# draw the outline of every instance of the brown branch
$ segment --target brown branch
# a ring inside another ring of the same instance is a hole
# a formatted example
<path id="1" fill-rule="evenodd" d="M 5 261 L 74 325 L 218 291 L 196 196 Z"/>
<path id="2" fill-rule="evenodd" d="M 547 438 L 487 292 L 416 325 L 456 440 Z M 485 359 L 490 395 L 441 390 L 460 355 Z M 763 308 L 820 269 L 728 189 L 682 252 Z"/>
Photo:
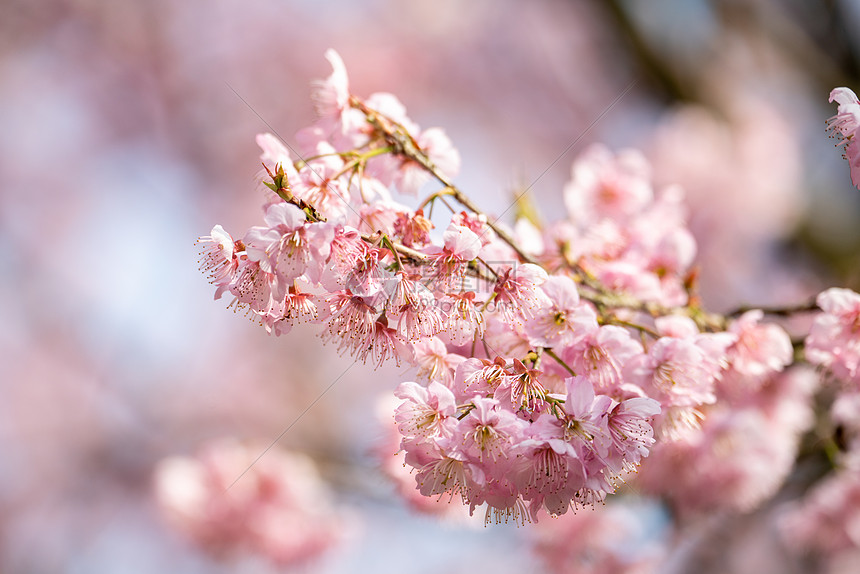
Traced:
<path id="1" fill-rule="evenodd" d="M 393 152 L 419 164 L 445 187 L 454 198 L 458 202 L 469 210 L 477 214 L 483 213 L 447 176 L 440 171 L 420 148 L 412 137 L 403 126 L 368 107 L 359 99 L 353 96 L 350 100 L 351 105 L 364 113 L 368 121 L 384 138 L 388 144 L 394 148 Z M 507 231 L 488 219 L 487 225 L 506 243 L 515 251 L 522 261 L 538 265 L 537 261 L 519 247 L 514 239 Z"/>
<path id="2" fill-rule="evenodd" d="M 369 244 L 378 246 L 381 240 L 385 237 L 385 243 L 398 253 L 410 259 L 420 265 L 429 263 L 430 257 L 423 253 L 394 241 L 378 232 L 374 234 L 360 234 L 361 239 Z M 474 265 L 467 268 L 474 273 L 477 278 L 485 281 L 494 283 L 496 279 L 489 275 L 476 265 Z M 494 273 L 492 269 L 489 270 Z"/>
<path id="3" fill-rule="evenodd" d="M 668 307 L 652 302 L 643 301 L 631 296 L 614 292 L 580 266 L 571 263 L 570 268 L 576 274 L 583 288 L 580 293 L 581 297 L 592 302 L 610 323 L 618 318 L 606 313 L 615 309 L 626 309 L 645 313 L 655 318 L 679 313 L 692 319 L 701 331 L 721 331 L 726 329 L 729 319 L 744 312 L 747 307 L 725 315 L 709 312 L 697 305 L 689 305 L 681 307 Z M 418 164 L 444 186 L 444 191 L 430 196 L 428 200 L 448 194 L 470 211 L 480 215 L 485 213 L 445 175 L 438 169 L 401 124 L 368 107 L 358 97 L 350 96 L 350 105 L 365 114 L 368 122 L 390 147 L 392 152 Z M 543 267 L 536 259 L 522 250 L 514 238 L 506 231 L 488 220 L 488 226 L 510 247 L 515 251 L 522 261 Z M 816 307 L 809 302 L 792 307 L 762 309 L 767 314 L 787 316 L 795 312 L 813 311 Z M 649 330 L 648 334 L 654 336 L 655 332 Z"/>
<path id="4" fill-rule="evenodd" d="M 756 310 L 761 310 L 766 315 L 770 315 L 784 317 L 789 317 L 801 313 L 814 312 L 820 310 L 814 298 L 807 301 L 791 305 L 772 307 L 764 307 L 744 305 L 724 314 L 727 317 L 738 317 L 749 311 Z"/>

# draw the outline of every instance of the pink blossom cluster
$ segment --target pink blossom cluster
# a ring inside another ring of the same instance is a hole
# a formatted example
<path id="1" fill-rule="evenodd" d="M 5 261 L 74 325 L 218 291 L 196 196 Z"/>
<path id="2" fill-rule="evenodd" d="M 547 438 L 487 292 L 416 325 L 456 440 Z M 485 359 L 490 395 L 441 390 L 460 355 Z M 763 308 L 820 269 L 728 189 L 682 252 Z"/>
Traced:
<path id="1" fill-rule="evenodd" d="M 266 457 L 258 457 L 263 449 L 230 440 L 209 442 L 193 457 L 174 456 L 161 460 L 154 474 L 156 499 L 167 521 L 203 549 L 221 558 L 240 559 L 251 556 L 264 556 L 276 565 L 289 566 L 305 563 L 323 553 L 341 540 L 346 522 L 344 517 L 337 514 L 330 496 L 311 459 L 303 455 L 274 448 L 266 450 Z"/>
<path id="2" fill-rule="evenodd" d="M 652 163 L 656 181 L 680 184 L 684 190 L 690 228 L 697 241 L 697 276 L 702 297 L 713 307 L 727 309 L 742 301 L 760 301 L 785 304 L 806 297 L 801 280 L 803 269 L 786 263 L 774 246 L 792 236 L 804 216 L 807 197 L 802 184 L 802 156 L 797 119 L 773 106 L 773 98 L 747 93 L 740 97 L 735 93 L 732 100 L 718 110 L 706 105 L 692 103 L 676 106 L 661 118 L 646 152 Z"/>
<path id="3" fill-rule="evenodd" d="M 659 571 L 658 566 L 665 553 L 656 519 L 635 501 L 629 505 L 613 503 L 598 511 L 569 514 L 555 521 L 540 523 L 532 534 L 534 552 L 548 570 L 561 574 L 646 574 Z"/>
<path id="4" fill-rule="evenodd" d="M 788 503 L 781 516 L 780 527 L 789 546 L 802 552 L 823 558 L 826 562 L 835 563 L 860 551 L 860 392 L 853 389 L 839 392 L 830 409 L 830 419 L 835 428 L 832 460 L 835 467 L 825 478 L 813 486 L 801 500 Z"/>
<path id="5" fill-rule="evenodd" d="M 838 472 L 822 481 L 806 498 L 803 503 L 795 506 L 783 518 L 782 527 L 787 540 L 793 545 L 803 549 L 825 553 L 833 553 L 860 548 L 860 473 L 856 468 L 851 471 Z"/>
<path id="6" fill-rule="evenodd" d="M 402 438 L 396 422 L 391 414 L 401 402 L 394 395 L 386 394 L 377 401 L 377 419 L 381 433 L 374 446 L 373 455 L 380 465 L 382 471 L 395 489 L 399 499 L 406 503 L 410 508 L 421 514 L 431 515 L 446 521 L 458 524 L 477 523 L 478 517 L 469 513 L 469 509 L 458 500 L 453 503 L 451 499 L 424 496 L 416 487 L 416 481 L 413 475 L 414 470 L 406 465 L 399 451 Z"/>
<path id="7" fill-rule="evenodd" d="M 659 302 L 668 306 L 685 305 L 688 299 L 685 283 L 696 253 L 696 243 L 686 224 L 682 189 L 671 186 L 657 193 L 652 187 L 650 166 L 639 151 L 624 150 L 615 155 L 602 146 L 596 145 L 588 149 L 574 162 L 571 181 L 564 187 L 564 197 L 570 219 L 558 222 L 551 229 L 546 240 L 548 252 L 558 250 L 566 263 L 579 265 L 611 289 L 632 295 L 642 300 Z"/>
<path id="8" fill-rule="evenodd" d="M 406 463 L 415 469 L 419 492 L 426 496 L 459 496 L 471 509 L 486 503 L 488 520 L 521 522 L 537 516 L 540 508 L 552 515 L 562 515 L 570 508 L 602 501 L 624 471 L 635 467 L 654 441 L 648 419 L 659 412 L 659 405 L 652 399 L 636 397 L 619 402 L 605 395 L 595 395 L 591 381 L 584 377 L 570 377 L 565 381 L 566 393 L 563 397 L 549 393 L 540 385 L 540 371 L 528 368 L 517 358 L 509 367 L 501 360 L 468 359 L 458 368 L 451 388 L 435 380 L 425 387 L 413 382 L 402 383 L 394 394 L 403 401 L 397 409 L 395 419 L 403 437 L 401 448 L 406 451 Z"/>
<path id="9" fill-rule="evenodd" d="M 727 371 L 718 388 L 718 402 L 708 408 L 700 429 L 676 441 L 664 441 L 656 445 L 647 464 L 638 477 L 637 486 L 645 492 L 663 497 L 679 514 L 691 516 L 721 510 L 750 512 L 776 492 L 793 468 L 801 437 L 814 422 L 811 398 L 818 385 L 818 376 L 810 369 L 792 369 L 769 377 L 757 387 L 742 385 Z"/>
<path id="10" fill-rule="evenodd" d="M 850 290 L 841 288 L 831 288 L 818 295 L 816 302 L 822 312 L 816 317 L 806 340 L 805 349 L 806 357 L 811 363 L 828 368 L 837 378 L 850 383 L 857 389 L 860 384 L 860 295 Z"/>
<path id="11" fill-rule="evenodd" d="M 485 504 L 488 520 L 527 520 L 600 501 L 648 455 L 655 440 L 668 446 L 665 460 L 689 456 L 699 459 L 739 507 L 749 507 L 776 488 L 791 466 L 798 438 L 810 418 L 806 405 L 814 385 L 794 384 L 793 374 L 781 374 L 794 360 L 793 343 L 782 326 L 765 322 L 762 310 L 720 316 L 705 312 L 696 296 L 695 242 L 688 228 L 679 187 L 653 188 L 648 162 L 637 152 L 591 147 L 576 159 L 564 195 L 568 217 L 541 228 L 521 219 L 513 231 L 481 212 L 450 179 L 459 170 L 459 155 L 441 129 L 420 129 L 394 95 L 379 93 L 363 99 L 351 94 L 344 64 L 334 51 L 328 52 L 333 74 L 314 85 L 318 121 L 297 133 L 298 151 L 269 134 L 260 135 L 266 192 L 263 222 L 236 240 L 219 226 L 202 239 L 201 267 L 217 289 L 276 335 L 287 333 L 297 320 L 321 324 L 323 340 L 365 363 L 406 362 L 414 369 L 414 379 L 397 387 L 396 421 L 406 459 L 422 496 L 462 500 L 471 510 Z M 818 298 L 823 311 L 806 342 L 809 361 L 829 367 L 837 376 L 854 377 L 855 348 L 853 298 L 830 291 Z M 396 201 L 394 192 L 415 196 L 430 179 L 443 185 L 413 209 Z M 740 454 L 722 454 L 749 435 L 757 438 Z M 767 442 L 770 433 L 785 434 L 786 440 Z"/>

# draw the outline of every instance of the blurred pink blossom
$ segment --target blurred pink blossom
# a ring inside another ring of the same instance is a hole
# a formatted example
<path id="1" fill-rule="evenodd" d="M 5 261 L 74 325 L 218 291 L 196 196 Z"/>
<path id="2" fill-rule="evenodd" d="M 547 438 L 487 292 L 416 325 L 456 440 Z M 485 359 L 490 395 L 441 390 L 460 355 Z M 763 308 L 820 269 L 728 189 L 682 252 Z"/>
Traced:
<path id="1" fill-rule="evenodd" d="M 823 312 L 816 317 L 806 340 L 806 356 L 811 363 L 829 368 L 836 377 L 850 383 L 856 388 L 860 381 L 860 295 L 848 289 L 840 288 L 831 288 L 819 294 L 816 301 Z"/>
<path id="2" fill-rule="evenodd" d="M 260 555 L 283 567 L 300 564 L 320 556 L 343 539 L 347 523 L 342 512 L 337 510 L 312 460 L 305 455 L 276 448 L 266 449 L 260 445 L 246 445 L 234 440 L 222 440 L 206 444 L 195 457 L 174 456 L 162 460 L 155 469 L 154 490 L 157 501 L 169 523 L 203 549 L 221 558 L 239 558 L 249 554 Z"/>

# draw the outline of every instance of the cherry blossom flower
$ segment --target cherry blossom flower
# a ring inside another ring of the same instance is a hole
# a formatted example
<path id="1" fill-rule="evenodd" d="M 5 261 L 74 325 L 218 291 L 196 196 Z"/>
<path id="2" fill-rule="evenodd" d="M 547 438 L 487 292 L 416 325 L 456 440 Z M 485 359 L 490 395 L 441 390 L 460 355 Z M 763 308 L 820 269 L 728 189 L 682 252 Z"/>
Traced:
<path id="1" fill-rule="evenodd" d="M 677 438 L 687 431 L 697 428 L 701 413 L 697 407 L 716 402 L 715 374 L 703 350 L 693 340 L 664 337 L 652 344 L 647 353 L 634 357 L 625 365 L 624 374 L 630 381 L 642 388 L 649 397 L 659 400 L 666 408 L 661 415 L 658 430 L 667 438 Z"/>
<path id="2" fill-rule="evenodd" d="M 465 397 L 472 397 L 476 395 L 493 395 L 500 384 L 504 382 L 507 375 L 505 368 L 505 361 L 499 357 L 494 362 L 485 359 L 471 358 L 467 359 L 458 365 L 455 372 L 454 385 L 455 393 Z"/>
<path id="3" fill-rule="evenodd" d="M 452 222 L 443 234 L 444 247 L 435 251 L 431 256 L 431 261 L 436 271 L 435 279 L 438 287 L 444 289 L 451 286 L 457 286 L 457 280 L 462 278 L 468 263 L 477 257 L 481 247 L 481 243 L 477 235 L 468 228 L 456 225 Z"/>
<path id="4" fill-rule="evenodd" d="M 643 257 L 633 259 L 620 259 L 605 262 L 593 270 L 594 273 L 602 283 L 614 291 L 624 293 L 639 299 L 647 301 L 663 301 L 663 291 L 660 277 L 656 274 L 645 270 L 649 261 Z"/>
<path id="5" fill-rule="evenodd" d="M 546 390 L 540 381 L 541 371 L 526 367 L 523 362 L 518 359 L 513 359 L 513 373 L 509 374 L 507 378 L 497 389 L 495 394 L 496 398 L 504 398 L 508 404 L 512 405 L 516 411 L 528 415 L 541 411 L 545 407 Z"/>
<path id="6" fill-rule="evenodd" d="M 397 319 L 397 330 L 404 340 L 414 342 L 427 337 L 431 337 L 443 330 L 447 322 L 447 318 L 438 306 L 435 298 L 430 290 L 404 272 L 395 273 L 395 278 L 386 285 L 386 290 L 390 290 L 390 294 L 385 302 L 386 315 L 392 320 Z"/>
<path id="7" fill-rule="evenodd" d="M 449 353 L 444 343 L 437 337 L 430 337 L 424 340 L 413 343 L 412 347 L 413 361 L 418 367 L 417 378 L 429 381 L 438 381 L 453 389 L 456 368 L 467 358 L 455 353 Z"/>
<path id="8" fill-rule="evenodd" d="M 424 216 L 423 209 L 418 209 L 414 213 L 404 212 L 399 212 L 394 225 L 393 233 L 399 237 L 404 245 L 408 247 L 421 247 L 430 242 L 429 232 L 434 226 L 432 222 Z"/>
<path id="9" fill-rule="evenodd" d="M 844 152 L 843 156 L 849 163 L 852 183 L 860 189 L 860 144 L 857 140 L 857 132 L 860 127 L 860 102 L 853 91 L 844 87 L 832 89 L 828 102 L 837 102 L 838 106 L 837 114 L 829 119 L 827 123 L 827 128 L 830 133 L 830 137 L 834 137 L 839 140 L 837 145 L 843 146 Z"/>
<path id="10" fill-rule="evenodd" d="M 330 223 L 307 223 L 304 212 L 296 206 L 282 202 L 268 206 L 264 220 L 268 227 L 251 227 L 243 240 L 246 245 L 246 251 L 250 260 L 259 262 L 260 268 L 267 273 L 276 274 L 278 280 L 273 294 L 276 299 L 283 298 L 289 285 L 296 279 L 303 276 L 313 285 L 319 282 L 326 261 L 330 253 L 330 246 L 334 233 Z"/>
<path id="11" fill-rule="evenodd" d="M 533 349 L 529 341 L 522 323 L 517 315 L 513 315 L 513 319 L 508 319 L 503 307 L 501 312 L 491 304 L 487 304 L 484 314 L 486 321 L 486 327 L 482 343 L 486 343 L 488 356 L 517 357 L 525 357 Z"/>
<path id="12" fill-rule="evenodd" d="M 200 270 L 206 274 L 212 284 L 217 286 L 215 298 L 219 299 L 228 285 L 235 281 L 239 265 L 237 251 L 244 251 L 244 245 L 240 243 L 238 250 L 235 240 L 219 225 L 215 225 L 208 236 L 198 238 L 198 242 L 201 246 L 200 265 Z"/>
<path id="13" fill-rule="evenodd" d="M 612 442 L 614 452 L 610 452 L 607 461 L 612 471 L 619 472 L 623 470 L 633 471 L 642 458 L 648 456 L 651 448 L 655 441 L 650 419 L 658 415 L 661 410 L 660 404 L 655 400 L 643 397 L 633 397 L 619 403 L 615 403 L 607 413 L 606 425 Z"/>
<path id="14" fill-rule="evenodd" d="M 256 135 L 256 143 L 261 148 L 262 152 L 260 159 L 272 172 L 276 171 L 276 167 L 279 166 L 283 169 L 287 178 L 288 182 L 292 183 L 297 179 L 298 173 L 294 165 L 291 153 L 281 140 L 276 136 L 270 133 L 264 133 Z"/>
<path id="15" fill-rule="evenodd" d="M 395 420 L 401 433 L 407 440 L 416 438 L 423 439 L 438 435 L 450 435 L 455 424 L 456 400 L 451 390 L 441 383 L 434 381 L 429 386 L 425 387 L 413 382 L 405 382 L 400 384 L 394 392 L 395 396 L 403 401 L 397 408 L 395 412 Z"/>
<path id="16" fill-rule="evenodd" d="M 545 270 L 534 264 L 523 264 L 516 266 L 504 266 L 498 273 L 498 277 L 494 288 L 495 304 L 499 306 L 504 317 L 508 320 L 512 320 L 516 317 L 532 318 L 539 309 L 547 304 L 547 297 L 538 287 L 544 283 L 548 276 Z"/>
<path id="17" fill-rule="evenodd" d="M 818 295 L 817 303 L 823 312 L 816 317 L 805 343 L 807 359 L 814 364 L 825 366 L 831 370 L 835 376 L 856 385 L 860 380 L 860 295 L 847 289 L 831 288 Z"/>
<path id="18" fill-rule="evenodd" d="M 526 434 L 527 438 L 520 443 L 518 448 L 521 455 L 513 472 L 516 483 L 524 498 L 529 504 L 532 517 L 536 517 L 539 509 L 544 508 L 550 515 L 557 516 L 566 513 L 577 496 L 578 492 L 586 486 L 586 468 L 575 446 L 566 440 L 563 425 L 554 415 L 544 414 L 528 427 Z"/>
<path id="19" fill-rule="evenodd" d="M 273 296 L 280 287 L 277 275 L 265 269 L 257 260 L 246 259 L 240 267 L 233 282 L 229 287 L 230 291 L 236 298 L 233 303 L 238 308 L 245 308 L 254 313 L 263 316 L 269 314 L 273 306 L 277 304 Z M 272 269 L 267 264 L 265 268 Z"/>
<path id="20" fill-rule="evenodd" d="M 330 220 L 339 220 L 344 221 L 348 218 L 356 218 L 355 208 L 350 204 L 351 196 L 349 187 L 347 182 L 337 176 L 343 172 L 345 162 L 336 154 L 333 146 L 327 142 L 319 142 L 311 152 L 312 156 L 318 156 L 305 163 L 297 173 L 296 177 L 290 181 L 294 195 L 309 204 L 314 206 L 318 212 Z"/>
<path id="21" fill-rule="evenodd" d="M 650 183 L 650 169 L 646 160 L 638 151 L 626 150 L 615 155 L 604 147 L 596 145 L 587 150 L 576 160 L 572 169 L 572 180 L 565 186 L 564 193 L 565 202 L 571 218 L 574 222 L 585 223 L 604 218 L 623 219 L 640 211 L 653 200 L 653 193 Z"/>
<path id="22" fill-rule="evenodd" d="M 612 399 L 605 395 L 595 396 L 593 385 L 586 377 L 578 376 L 566 379 L 567 397 L 561 408 L 566 416 L 560 419 L 564 426 L 565 438 L 569 441 L 575 440 L 579 443 L 581 451 L 591 450 L 603 457 L 607 456 L 610 439 L 609 431 L 607 426 L 607 414 L 612 405 Z"/>
<path id="23" fill-rule="evenodd" d="M 527 423 L 502 406 L 498 400 L 476 396 L 470 402 L 472 408 L 466 416 L 458 422 L 454 435 L 458 437 L 454 445 L 471 460 L 479 464 L 485 464 L 485 474 L 499 477 L 504 474 L 514 458 L 512 446 L 522 439 L 524 430 L 528 427 Z"/>
<path id="24" fill-rule="evenodd" d="M 378 401 L 376 412 L 377 418 L 380 423 L 382 433 L 372 452 L 380 462 L 382 470 L 395 486 L 397 492 L 410 508 L 424 514 L 436 516 L 459 523 L 468 523 L 471 519 L 467 505 L 453 504 L 449 501 L 422 495 L 416 487 L 414 470 L 403 462 L 403 453 L 400 447 L 402 437 L 391 414 L 397 407 L 397 399 L 392 395 L 386 395 Z"/>
<path id="25" fill-rule="evenodd" d="M 323 336 L 324 341 L 333 339 L 339 342 L 340 346 L 345 349 L 353 349 L 365 341 L 372 330 L 377 316 L 375 309 L 366 303 L 363 297 L 354 294 L 348 290 L 334 292 L 325 298 L 329 309 L 319 318 L 327 323 L 326 332 Z"/>
<path id="26" fill-rule="evenodd" d="M 341 227 L 335 231 L 334 237 L 330 245 L 330 255 L 327 265 L 333 272 L 322 276 L 323 287 L 332 292 L 344 287 L 355 294 L 371 298 L 374 307 L 383 305 L 387 295 L 383 288 L 394 275 L 384 269 L 382 263 L 390 257 L 390 252 L 363 241 L 359 232 L 355 228 Z"/>
<path id="27" fill-rule="evenodd" d="M 487 216 L 483 214 L 477 214 L 465 211 L 461 211 L 456 213 L 452 214 L 451 223 L 458 226 L 465 227 L 469 229 L 478 236 L 483 246 L 489 245 L 495 242 L 497 238 L 496 234 L 488 224 Z"/>
<path id="28" fill-rule="evenodd" d="M 773 324 L 760 324 L 763 314 L 762 310 L 754 310 L 746 313 L 739 318 L 730 326 L 729 331 L 737 336 L 737 340 L 727 351 L 727 358 L 730 363 L 732 371 L 744 377 L 749 384 L 758 385 L 769 375 L 783 370 L 793 360 L 793 350 L 790 338 L 782 328 Z"/>
<path id="29" fill-rule="evenodd" d="M 340 55 L 334 49 L 328 49 L 324 55 L 333 69 L 332 73 L 326 80 L 314 81 L 313 86 L 312 97 L 317 113 L 324 117 L 337 115 L 348 107 L 349 94 L 349 84 L 346 68 Z"/>
<path id="30" fill-rule="evenodd" d="M 441 499 L 445 494 L 449 494 L 449 500 L 458 496 L 464 504 L 470 504 L 470 500 L 475 494 L 480 492 L 486 483 L 485 477 L 480 466 L 467 461 L 463 455 L 457 451 L 446 451 L 440 448 L 432 448 L 427 451 L 419 451 L 424 456 L 412 460 L 412 465 L 417 467 L 416 479 L 418 488 L 422 495 L 430 497 L 438 495 Z M 410 461 L 408 452 L 406 461 Z"/>
<path id="31" fill-rule="evenodd" d="M 317 306 L 315 301 L 316 296 L 311 293 L 301 291 L 295 281 L 285 296 L 283 302 L 273 306 L 270 312 L 265 318 L 265 325 L 268 330 L 280 336 L 289 332 L 296 322 L 306 322 L 315 320 L 318 316 Z"/>
<path id="32" fill-rule="evenodd" d="M 578 374 L 588 377 L 598 391 L 605 392 L 612 392 L 622 384 L 622 371 L 627 362 L 643 352 L 642 346 L 623 328 L 611 325 L 597 327 L 595 323 L 595 327 L 585 334 L 576 344 L 564 349 L 562 357 Z"/>
<path id="33" fill-rule="evenodd" d="M 566 347 L 576 342 L 589 332 L 597 328 L 597 316 L 592 307 L 586 304 L 581 304 L 575 283 L 569 278 L 562 276 L 551 276 L 540 286 L 546 297 L 547 305 L 530 320 L 526 324 L 526 331 L 532 344 L 545 347 Z"/>
<path id="34" fill-rule="evenodd" d="M 401 359 L 405 352 L 403 342 L 395 329 L 389 327 L 385 315 L 381 315 L 371 326 L 364 340 L 356 339 L 352 351 L 356 357 L 364 362 L 370 361 L 377 368 L 381 367 L 386 360 L 393 359 L 399 368 Z"/>
<path id="35" fill-rule="evenodd" d="M 475 291 L 466 291 L 461 293 L 449 293 L 439 302 L 444 308 L 448 308 L 446 329 L 443 334 L 455 345 L 462 345 L 482 339 L 484 335 L 485 323 L 483 313 L 475 306 Z"/>

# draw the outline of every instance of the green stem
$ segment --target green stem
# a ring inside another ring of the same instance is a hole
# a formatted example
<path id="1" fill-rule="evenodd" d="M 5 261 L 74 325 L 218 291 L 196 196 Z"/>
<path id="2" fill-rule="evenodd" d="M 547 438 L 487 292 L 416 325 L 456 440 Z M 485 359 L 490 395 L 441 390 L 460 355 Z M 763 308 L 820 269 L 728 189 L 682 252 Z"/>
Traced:
<path id="1" fill-rule="evenodd" d="M 561 366 L 572 376 L 577 376 L 574 370 L 553 351 L 552 348 L 543 348 L 543 352 L 552 358 Z"/>
<path id="2" fill-rule="evenodd" d="M 402 271 L 404 267 L 397 249 L 387 235 L 383 233 L 381 240 L 382 245 L 387 246 L 394 256 L 396 261 L 397 271 Z"/>
<path id="3" fill-rule="evenodd" d="M 633 322 L 620 319 L 619 318 L 610 316 L 605 319 L 606 324 L 612 324 L 631 328 L 635 329 L 656 339 L 661 338 L 661 335 L 652 329 L 648 327 Z"/>

